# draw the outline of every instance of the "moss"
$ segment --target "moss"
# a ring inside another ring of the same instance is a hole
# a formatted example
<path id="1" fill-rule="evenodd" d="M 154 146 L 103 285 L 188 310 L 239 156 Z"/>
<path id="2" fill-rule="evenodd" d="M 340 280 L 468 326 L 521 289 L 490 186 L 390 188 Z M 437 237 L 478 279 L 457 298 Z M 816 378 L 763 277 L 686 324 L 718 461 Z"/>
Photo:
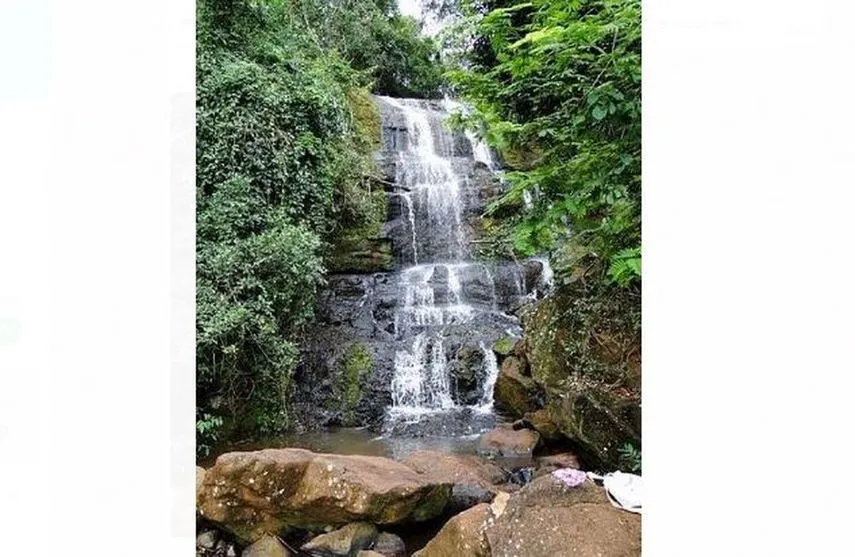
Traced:
<path id="1" fill-rule="evenodd" d="M 381 135 L 381 118 L 378 107 L 375 102 L 370 92 L 367 88 L 355 88 L 347 91 L 346 95 L 353 119 L 353 126 L 366 145 L 369 150 L 375 150 L 380 147 Z"/>
<path id="2" fill-rule="evenodd" d="M 370 349 L 360 341 L 351 344 L 346 351 L 342 364 L 342 381 L 340 387 L 341 399 L 344 405 L 342 409 L 346 420 L 351 420 L 361 397 L 361 382 L 363 377 L 370 372 L 373 366 L 373 357 Z"/>
<path id="3" fill-rule="evenodd" d="M 513 337 L 505 336 L 496 341 L 493 346 L 493 351 L 502 356 L 507 356 L 511 354 L 514 348 L 516 341 Z"/>

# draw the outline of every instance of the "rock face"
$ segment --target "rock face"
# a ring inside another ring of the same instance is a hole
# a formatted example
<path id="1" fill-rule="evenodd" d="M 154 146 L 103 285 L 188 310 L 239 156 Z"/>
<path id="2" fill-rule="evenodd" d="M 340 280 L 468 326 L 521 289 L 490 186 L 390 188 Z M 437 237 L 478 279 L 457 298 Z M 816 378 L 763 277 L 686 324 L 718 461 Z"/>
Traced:
<path id="1" fill-rule="evenodd" d="M 447 522 L 435 537 L 422 549 L 414 554 L 413 557 L 487 557 L 491 555 L 486 532 L 489 520 L 492 516 L 490 505 L 482 503 L 457 515 Z"/>
<path id="2" fill-rule="evenodd" d="M 479 441 L 478 453 L 492 457 L 521 458 L 529 459 L 533 456 L 533 452 L 540 442 L 540 435 L 535 431 L 527 429 L 514 430 L 510 427 L 498 427 L 484 434 Z"/>
<path id="3" fill-rule="evenodd" d="M 273 536 L 264 536 L 245 548 L 240 557 L 292 557 L 292 553 L 286 548 Z"/>
<path id="4" fill-rule="evenodd" d="M 641 436 L 641 379 L 640 332 L 637 328 L 640 318 L 639 296 L 623 291 L 609 293 L 607 304 L 602 302 L 606 295 L 580 282 L 564 287 L 526 310 L 521 318 L 525 331 L 525 356 L 530 368 L 532 378 L 544 393 L 544 408 L 550 420 L 564 436 L 574 441 L 585 453 L 580 455 L 589 467 L 613 469 L 622 467 L 617 448 L 627 443 L 640 448 Z"/>
<path id="5" fill-rule="evenodd" d="M 608 501 L 604 490 L 588 481 L 578 487 L 567 487 L 550 475 L 535 480 L 510 497 L 503 514 L 497 518 L 486 534 L 494 557 L 607 557 L 638 557 L 641 553 L 641 516 L 614 508 Z"/>
<path id="6" fill-rule="evenodd" d="M 213 467 L 206 472 L 199 497 L 199 511 L 208 520 L 231 532 L 244 542 L 253 542 L 266 533 L 281 533 L 292 527 L 318 532 L 327 526 L 340 526 L 353 522 L 364 521 L 379 525 L 428 520 L 439 515 L 448 502 L 452 487 L 450 483 L 435 482 L 400 463 L 381 457 L 317 454 L 303 449 L 267 449 L 262 451 L 228 453 L 220 456 Z"/>
<path id="7" fill-rule="evenodd" d="M 320 535 L 303 545 L 301 549 L 310 552 L 319 552 L 338 557 L 347 557 L 371 546 L 379 534 L 375 525 L 367 522 L 359 522 L 349 524 L 332 532 Z"/>
<path id="8" fill-rule="evenodd" d="M 515 356 L 508 356 L 503 361 L 495 386 L 494 395 L 497 406 L 506 411 L 515 417 L 521 417 L 527 413 L 535 411 L 542 403 L 542 398 L 535 380 L 525 375 L 527 363 L 523 360 Z"/>

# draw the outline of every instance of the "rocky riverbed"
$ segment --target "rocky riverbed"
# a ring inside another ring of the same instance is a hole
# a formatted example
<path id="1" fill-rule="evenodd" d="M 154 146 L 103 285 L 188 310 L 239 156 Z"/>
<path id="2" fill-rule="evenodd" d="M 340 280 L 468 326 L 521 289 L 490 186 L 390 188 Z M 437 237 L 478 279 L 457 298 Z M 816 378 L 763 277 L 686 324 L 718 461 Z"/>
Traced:
<path id="1" fill-rule="evenodd" d="M 579 459 L 572 453 L 558 453 L 525 423 L 500 426 L 478 438 L 475 455 L 431 450 L 415 450 L 398 460 L 383 456 L 320 453 L 296 447 L 222 453 L 208 469 L 197 467 L 197 557 L 289 557 L 294 556 L 337 557 L 463 557 L 632 556 L 640 554 L 640 516 L 618 509 L 610 503 L 603 488 L 589 479 L 573 487 L 556 470 L 580 467 Z"/>

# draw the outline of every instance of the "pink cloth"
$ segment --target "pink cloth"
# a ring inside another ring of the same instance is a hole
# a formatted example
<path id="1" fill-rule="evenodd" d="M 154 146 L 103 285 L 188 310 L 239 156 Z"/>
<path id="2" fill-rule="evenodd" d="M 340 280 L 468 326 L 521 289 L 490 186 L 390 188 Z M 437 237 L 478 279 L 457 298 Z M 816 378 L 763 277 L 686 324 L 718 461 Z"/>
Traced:
<path id="1" fill-rule="evenodd" d="M 583 471 L 570 468 L 556 469 L 552 474 L 553 476 L 564 484 L 569 487 L 576 487 L 584 483 L 587 478 L 586 473 Z"/>

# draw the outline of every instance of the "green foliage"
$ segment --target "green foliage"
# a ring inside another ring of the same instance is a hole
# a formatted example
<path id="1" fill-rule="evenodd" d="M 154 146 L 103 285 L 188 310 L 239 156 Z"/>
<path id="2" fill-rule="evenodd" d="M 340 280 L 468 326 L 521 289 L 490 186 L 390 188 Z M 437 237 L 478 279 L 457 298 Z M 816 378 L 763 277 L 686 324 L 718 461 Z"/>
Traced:
<path id="1" fill-rule="evenodd" d="M 460 120 L 480 132 L 500 153 L 510 169 L 505 176 L 510 186 L 504 195 L 489 206 L 488 214 L 494 214 L 504 207 L 519 205 L 526 194 L 533 200 L 530 210 L 522 211 L 497 233 L 521 255 L 550 250 L 557 273 L 567 276 L 578 266 L 625 287 L 640 276 L 641 103 L 640 0 L 573 0 L 566 2 L 534 0 L 527 2 L 486 1 L 465 10 L 468 15 L 457 30 L 459 43 L 476 45 L 449 75 L 462 96 L 475 107 L 475 114 Z"/>
<path id="2" fill-rule="evenodd" d="M 197 446 L 197 453 L 201 456 L 206 456 L 210 453 L 211 447 L 215 444 L 219 437 L 219 429 L 223 423 L 222 418 L 200 411 L 197 406 L 197 415 L 196 428 L 198 441 Z"/>
<path id="3" fill-rule="evenodd" d="M 618 449 L 621 465 L 625 471 L 633 473 L 640 473 L 641 469 L 641 451 L 633 446 L 631 443 L 626 443 Z"/>
<path id="4" fill-rule="evenodd" d="M 440 71 L 434 64 L 436 45 L 419 37 L 414 21 L 400 16 L 390 0 L 200 0 L 197 4 L 197 411 L 197 428 L 201 452 L 230 435 L 276 433 L 289 425 L 287 407 L 292 373 L 299 355 L 298 345 L 304 328 L 312 320 L 315 295 L 322 284 L 331 245 L 353 230 L 374 230 L 385 215 L 385 196 L 372 189 L 367 177 L 373 174 L 373 153 L 380 139 L 379 115 L 369 92 L 372 85 L 387 93 L 438 94 Z"/>
<path id="5" fill-rule="evenodd" d="M 641 277 L 641 261 L 640 248 L 629 248 L 619 252 L 612 257 L 609 273 L 610 278 L 616 283 L 622 286 L 627 284 L 634 279 Z"/>
<path id="6" fill-rule="evenodd" d="M 337 51 L 353 68 L 367 72 L 372 78 L 374 85 L 373 90 L 379 94 L 404 97 L 439 98 L 444 83 L 443 70 L 440 60 L 439 46 L 432 38 L 421 36 L 418 23 L 411 18 L 399 14 L 395 0 L 290 0 L 287 4 L 290 12 L 304 20 L 314 31 L 319 43 L 325 48 Z"/>

